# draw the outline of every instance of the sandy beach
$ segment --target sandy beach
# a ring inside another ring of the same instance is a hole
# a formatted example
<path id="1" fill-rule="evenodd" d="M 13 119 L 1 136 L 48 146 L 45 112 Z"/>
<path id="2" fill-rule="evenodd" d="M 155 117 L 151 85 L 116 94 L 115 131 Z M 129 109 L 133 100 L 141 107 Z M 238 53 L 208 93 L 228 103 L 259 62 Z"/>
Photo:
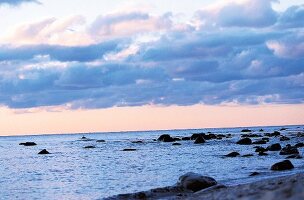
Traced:
<path id="1" fill-rule="evenodd" d="M 194 193 L 179 186 L 175 186 L 153 189 L 149 191 L 135 193 L 133 194 L 126 194 L 114 196 L 106 199 L 108 200 L 131 199 L 167 199 L 171 200 L 176 199 L 185 199 L 194 200 L 198 199 L 219 200 L 232 200 L 236 199 L 249 200 L 296 200 L 304 199 L 304 173 L 291 175 L 274 178 L 271 178 L 259 181 L 246 184 L 231 186 L 227 186 L 219 184 L 203 190 Z"/>

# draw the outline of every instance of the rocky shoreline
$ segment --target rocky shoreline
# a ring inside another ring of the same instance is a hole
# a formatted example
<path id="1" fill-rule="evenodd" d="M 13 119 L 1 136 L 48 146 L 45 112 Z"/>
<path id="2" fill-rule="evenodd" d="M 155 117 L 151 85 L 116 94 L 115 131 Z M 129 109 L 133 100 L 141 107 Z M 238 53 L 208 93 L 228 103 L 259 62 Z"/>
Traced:
<path id="1" fill-rule="evenodd" d="M 275 178 L 270 178 L 246 184 L 230 186 L 219 184 L 214 185 L 214 180 L 208 178 L 202 181 L 206 184 L 209 181 L 210 186 L 198 191 L 194 191 L 183 184 L 194 185 L 198 182 L 191 182 L 191 178 L 198 178 L 196 173 L 188 173 L 180 178 L 178 183 L 176 185 L 167 187 L 152 189 L 152 190 L 129 194 L 123 194 L 111 197 L 105 198 L 105 200 L 127 200 L 146 199 L 166 199 L 170 200 L 181 199 L 198 200 L 196 199 L 221 200 L 232 200 L 236 199 L 249 200 L 297 200 L 304 199 L 304 175 L 303 173 L 286 176 L 283 176 Z M 182 178 L 186 176 L 190 177 L 190 182 L 183 182 Z"/>

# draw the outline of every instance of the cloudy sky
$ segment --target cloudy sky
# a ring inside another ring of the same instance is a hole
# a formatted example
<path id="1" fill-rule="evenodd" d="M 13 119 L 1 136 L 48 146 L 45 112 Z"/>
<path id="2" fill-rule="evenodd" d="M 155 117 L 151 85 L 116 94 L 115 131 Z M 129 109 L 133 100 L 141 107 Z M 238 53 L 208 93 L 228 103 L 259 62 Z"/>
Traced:
<path id="1" fill-rule="evenodd" d="M 304 0 L 296 0 L 148 0 L 0 0 L 0 135 L 20 134 L 134 130 L 213 127 L 290 124 L 304 124 Z"/>

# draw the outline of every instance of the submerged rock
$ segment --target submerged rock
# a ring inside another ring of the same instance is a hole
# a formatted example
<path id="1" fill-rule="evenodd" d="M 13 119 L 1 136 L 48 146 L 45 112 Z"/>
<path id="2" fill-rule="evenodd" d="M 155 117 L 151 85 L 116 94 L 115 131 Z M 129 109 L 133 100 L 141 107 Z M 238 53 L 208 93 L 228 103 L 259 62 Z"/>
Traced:
<path id="1" fill-rule="evenodd" d="M 302 159 L 303 157 L 302 156 L 298 154 L 294 154 L 294 155 L 287 156 L 286 159 Z"/>
<path id="2" fill-rule="evenodd" d="M 204 140 L 203 136 L 200 136 L 196 138 L 194 144 L 200 144 L 205 143 L 205 138 Z"/>
<path id="3" fill-rule="evenodd" d="M 256 152 L 264 152 L 268 151 L 266 148 L 258 146 L 255 151 Z"/>
<path id="4" fill-rule="evenodd" d="M 191 135 L 193 136 L 190 137 L 191 140 L 194 140 L 202 134 L 195 133 Z"/>
<path id="5" fill-rule="evenodd" d="M 281 136 L 280 139 L 280 141 L 286 141 L 290 140 L 290 138 L 285 136 Z"/>
<path id="6" fill-rule="evenodd" d="M 224 156 L 229 157 L 235 157 L 241 155 L 237 152 L 232 152 L 226 155 Z"/>
<path id="7" fill-rule="evenodd" d="M 204 176 L 191 172 L 189 172 L 179 178 L 179 180 L 178 184 L 188 190 L 190 190 L 194 192 L 196 192 L 209 187 L 213 186 L 217 184 L 217 181 L 214 179 L 210 177 Z"/>
<path id="8" fill-rule="evenodd" d="M 240 139 L 237 143 L 237 144 L 244 145 L 248 145 L 252 144 L 252 140 L 249 138 L 244 138 Z"/>
<path id="9" fill-rule="evenodd" d="M 37 154 L 50 154 L 46 149 L 42 149 L 44 150 L 42 150 Z"/>
<path id="10" fill-rule="evenodd" d="M 174 142 L 175 141 L 174 138 L 173 138 L 168 134 L 164 134 L 162 135 L 157 139 L 158 141 L 167 142 Z"/>
<path id="11" fill-rule="evenodd" d="M 95 148 L 97 147 L 90 145 L 91 146 L 86 146 L 83 148 L 88 149 Z"/>
<path id="12" fill-rule="evenodd" d="M 251 130 L 249 129 L 245 129 L 241 130 L 241 132 L 251 132 Z"/>
<path id="13" fill-rule="evenodd" d="M 38 145 L 34 142 L 25 142 L 23 143 L 19 143 L 19 145 L 28 146 L 33 146 Z"/>
<path id="14" fill-rule="evenodd" d="M 125 148 L 127 149 L 123 149 L 122 151 L 136 151 L 138 149 L 129 148 Z"/>
<path id="15" fill-rule="evenodd" d="M 264 140 L 260 140 L 252 142 L 252 144 L 264 144 L 268 143 Z"/>
<path id="16" fill-rule="evenodd" d="M 182 137 L 182 140 L 185 141 L 191 140 L 191 138 L 189 137 Z"/>
<path id="17" fill-rule="evenodd" d="M 260 151 L 258 155 L 261 156 L 267 156 L 268 154 L 264 152 L 261 151 L 261 153 Z"/>
<path id="18" fill-rule="evenodd" d="M 281 149 L 281 145 L 278 143 L 274 143 L 276 144 L 273 144 L 267 147 L 267 150 L 272 151 L 280 151 Z"/>
<path id="19" fill-rule="evenodd" d="M 130 143 L 140 144 L 145 143 L 143 141 L 139 140 L 137 141 L 133 141 Z"/>
<path id="20" fill-rule="evenodd" d="M 301 143 L 298 143 L 294 146 L 298 148 L 304 147 L 304 143 L 300 142 Z"/>
<path id="21" fill-rule="evenodd" d="M 261 174 L 258 172 L 254 172 L 249 175 L 250 176 L 255 176 Z"/>
<path id="22" fill-rule="evenodd" d="M 271 170 L 278 170 L 276 171 L 286 170 L 293 169 L 294 167 L 292 163 L 288 160 L 284 160 L 284 161 L 276 163 L 275 164 L 271 166 Z"/>
<path id="23" fill-rule="evenodd" d="M 295 154 L 299 154 L 299 153 L 298 149 L 294 146 L 289 145 L 285 145 L 287 146 L 285 147 L 280 151 L 280 155 L 286 155 Z"/>

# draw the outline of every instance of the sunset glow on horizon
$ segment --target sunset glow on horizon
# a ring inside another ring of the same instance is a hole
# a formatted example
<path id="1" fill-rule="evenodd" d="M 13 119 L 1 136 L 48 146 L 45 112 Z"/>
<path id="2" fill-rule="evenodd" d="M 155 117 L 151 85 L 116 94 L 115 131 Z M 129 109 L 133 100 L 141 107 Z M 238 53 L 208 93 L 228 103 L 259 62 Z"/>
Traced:
<path id="1" fill-rule="evenodd" d="M 304 2 L 300 0 L 281 1 L 271 0 L 198 0 L 180 1 L 142 0 L 134 1 L 112 0 L 64 0 L 0 0 L 0 15 L 4 20 L 0 20 L 0 111 L 0 135 L 13 135 L 59 133 L 79 133 L 117 131 L 179 129 L 281 125 L 300 125 L 304 123 Z"/>

